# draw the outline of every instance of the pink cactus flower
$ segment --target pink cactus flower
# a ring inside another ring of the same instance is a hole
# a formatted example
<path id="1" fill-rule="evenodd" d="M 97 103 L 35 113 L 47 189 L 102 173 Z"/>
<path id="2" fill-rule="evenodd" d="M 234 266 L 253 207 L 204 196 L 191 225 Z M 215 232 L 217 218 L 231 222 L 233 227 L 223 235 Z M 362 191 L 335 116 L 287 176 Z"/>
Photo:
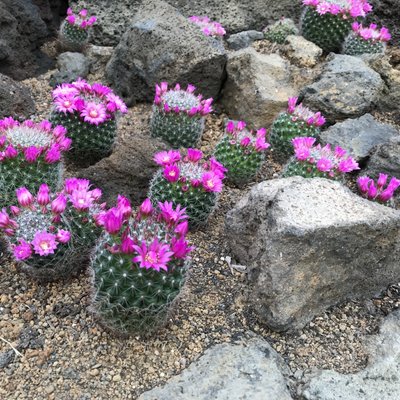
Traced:
<path id="1" fill-rule="evenodd" d="M 61 157 L 60 147 L 58 143 L 54 143 L 47 152 L 45 156 L 45 160 L 48 164 L 52 164 L 57 162 L 60 161 Z"/>
<path id="2" fill-rule="evenodd" d="M 176 227 L 174 232 L 179 234 L 183 236 L 185 236 L 188 232 L 189 228 L 188 223 L 187 221 L 182 221 L 184 222 L 179 223 Z"/>
<path id="3" fill-rule="evenodd" d="M 111 234 L 117 234 L 120 230 L 122 226 L 123 222 L 123 214 L 119 208 L 113 208 L 109 209 L 104 215 L 103 220 L 103 225 L 106 231 Z"/>
<path id="4" fill-rule="evenodd" d="M 369 185 L 372 180 L 367 176 L 362 176 L 357 179 L 357 182 L 358 186 L 362 193 L 367 193 L 369 189 Z"/>
<path id="5" fill-rule="evenodd" d="M 173 237 L 171 244 L 171 249 L 174 254 L 175 257 L 179 259 L 183 259 L 187 257 L 187 256 L 193 249 L 193 247 L 189 247 L 187 241 L 182 237 L 178 239 L 174 238 Z"/>
<path id="6" fill-rule="evenodd" d="M 209 192 L 221 192 L 222 190 L 222 182 L 220 178 L 213 172 L 206 172 L 202 177 L 202 184 L 204 189 Z"/>
<path id="7" fill-rule="evenodd" d="M 39 205 L 46 206 L 50 201 L 50 190 L 48 185 L 46 184 L 41 184 L 39 188 L 39 190 L 36 197 L 37 202 Z"/>
<path id="8" fill-rule="evenodd" d="M 5 157 L 10 159 L 14 158 L 18 156 L 18 151 L 10 144 L 6 149 L 4 155 Z"/>
<path id="9" fill-rule="evenodd" d="M 333 166 L 333 165 L 332 161 L 326 158 L 322 158 L 320 159 L 319 159 L 316 165 L 318 170 L 322 172 L 326 172 L 330 171 Z"/>
<path id="10" fill-rule="evenodd" d="M 127 235 L 124 235 L 121 241 L 121 251 L 126 254 L 130 254 L 134 253 L 135 248 L 134 250 L 135 243 L 132 238 Z"/>
<path id="11" fill-rule="evenodd" d="M 203 155 L 202 151 L 196 149 L 188 148 L 187 151 L 187 156 L 188 160 L 194 163 L 198 162 L 203 156 Z"/>
<path id="12" fill-rule="evenodd" d="M 186 208 L 180 208 L 182 207 L 178 204 L 176 208 L 174 210 L 173 203 L 171 202 L 165 201 L 164 203 L 160 202 L 158 204 L 163 219 L 168 223 L 176 224 L 181 220 L 187 219 L 188 217 L 186 213 Z"/>
<path id="13" fill-rule="evenodd" d="M 91 194 L 90 192 L 85 189 L 75 189 L 70 196 L 70 199 L 73 205 L 76 209 L 81 211 L 86 210 L 93 204 L 94 199 Z"/>
<path id="14" fill-rule="evenodd" d="M 84 117 L 84 121 L 88 122 L 95 125 L 99 125 L 105 121 L 107 117 L 106 110 L 103 104 L 97 104 L 93 102 L 88 102 L 85 107 L 81 112 L 81 116 Z"/>
<path id="15" fill-rule="evenodd" d="M 34 198 L 33 196 L 26 187 L 24 187 L 16 189 L 16 193 L 17 199 L 19 204 L 24 207 L 28 207 L 31 206 L 34 200 Z"/>
<path id="16" fill-rule="evenodd" d="M 172 182 L 177 182 L 179 179 L 180 173 L 180 169 L 175 165 L 168 165 L 164 167 L 163 175 L 168 182 L 174 183 Z"/>
<path id="17" fill-rule="evenodd" d="M 140 210 L 140 214 L 146 216 L 152 214 L 153 210 L 153 207 L 151 202 L 149 198 L 146 198 L 142 204 L 141 203 Z"/>
<path id="18" fill-rule="evenodd" d="M 58 241 L 59 242 L 64 244 L 68 242 L 69 241 L 71 237 L 71 233 L 70 232 L 66 230 L 61 229 L 57 231 L 56 238 Z"/>
<path id="19" fill-rule="evenodd" d="M 167 244 L 160 244 L 157 238 L 153 240 L 153 241 L 148 248 L 144 240 L 141 245 L 142 246 L 134 245 L 134 250 L 139 254 L 133 258 L 133 262 L 139 263 L 140 268 L 153 269 L 157 271 L 163 270 L 168 271 L 167 265 L 174 253 L 172 252 Z"/>
<path id="20" fill-rule="evenodd" d="M 31 146 L 24 149 L 24 154 L 25 158 L 28 163 L 33 163 L 37 160 L 41 153 L 41 149 L 40 149 L 35 146 Z"/>
<path id="21" fill-rule="evenodd" d="M 74 25 L 76 20 L 75 16 L 73 15 L 68 15 L 66 19 L 66 20 L 69 24 Z"/>
<path id="22" fill-rule="evenodd" d="M 154 161 L 159 165 L 164 166 L 175 163 L 181 159 L 181 155 L 179 151 L 175 150 L 170 150 L 168 151 L 164 151 L 156 153 L 154 157 Z"/>
<path id="23" fill-rule="evenodd" d="M 60 214 L 64 212 L 66 208 L 67 204 L 67 199 L 65 195 L 64 194 L 60 194 L 52 201 L 51 206 L 51 208 L 52 212 L 56 214 Z"/>
<path id="24" fill-rule="evenodd" d="M 21 239 L 19 241 L 20 244 L 14 247 L 13 252 L 14 256 L 17 261 L 23 261 L 31 257 L 32 255 L 32 249 L 30 244 L 25 241 Z"/>
<path id="25" fill-rule="evenodd" d="M 55 251 L 57 247 L 56 236 L 52 234 L 45 231 L 41 231 L 36 233 L 31 243 L 36 254 L 38 254 L 41 256 L 46 256 L 50 254 L 54 254 L 54 249 Z"/>
<path id="26" fill-rule="evenodd" d="M 130 203 L 129 199 L 121 195 L 118 195 L 117 200 L 117 207 L 121 212 L 125 219 L 126 218 L 127 218 L 131 215 L 132 211 L 131 203 Z"/>

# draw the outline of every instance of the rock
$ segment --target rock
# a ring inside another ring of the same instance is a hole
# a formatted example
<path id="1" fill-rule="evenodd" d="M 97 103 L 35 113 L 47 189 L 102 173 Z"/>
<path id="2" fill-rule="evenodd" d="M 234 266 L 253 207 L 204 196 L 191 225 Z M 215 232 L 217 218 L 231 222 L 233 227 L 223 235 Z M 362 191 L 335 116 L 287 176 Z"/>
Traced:
<path id="1" fill-rule="evenodd" d="M 391 125 L 381 123 L 375 120 L 371 114 L 367 114 L 357 119 L 348 119 L 343 122 L 337 123 L 321 133 L 320 140 L 324 143 L 329 143 L 334 146 L 339 146 L 345 149 L 349 152 L 359 161 L 361 161 L 368 157 L 372 149 L 377 145 L 389 142 L 392 138 L 399 135 L 399 131 Z"/>
<path id="2" fill-rule="evenodd" d="M 35 105 L 31 95 L 30 89 L 24 85 L 15 81 L 7 76 L 0 74 L 0 118 L 11 116 L 15 118 L 26 118 L 35 113 Z"/>
<path id="3" fill-rule="evenodd" d="M 227 73 L 228 77 L 223 90 L 221 102 L 230 118 L 248 121 L 257 128 L 270 125 L 276 117 L 278 113 L 286 108 L 288 98 L 296 95 L 294 88 L 290 85 L 290 79 L 289 64 L 277 54 L 264 55 L 257 52 L 253 47 L 239 51 L 230 53 L 227 65 Z"/>
<path id="4" fill-rule="evenodd" d="M 344 55 L 332 54 L 327 58 L 328 62 L 324 67 L 322 73 L 317 81 L 312 84 L 305 87 L 301 92 L 305 105 L 316 111 L 321 111 L 328 120 L 331 123 L 348 118 L 358 117 L 368 112 L 377 104 L 378 100 L 382 93 L 385 85 L 379 74 L 365 64 L 361 58 Z"/>
<path id="5" fill-rule="evenodd" d="M 370 158 L 367 164 L 367 169 L 366 167 L 365 174 L 369 176 L 376 178 L 378 177 L 379 173 L 384 173 L 390 176 L 394 176 L 400 179 L 400 137 L 395 137 L 390 142 L 379 145 L 374 149 Z"/>
<path id="6" fill-rule="evenodd" d="M 2 369 L 8 367 L 9 364 L 12 363 L 15 357 L 15 353 L 14 350 L 10 350 L 0 353 L 0 369 Z"/>
<path id="7" fill-rule="evenodd" d="M 285 53 L 294 64 L 300 67 L 312 67 L 316 65 L 319 61 L 323 51 L 320 47 L 300 36 L 294 35 L 289 35 L 286 39 L 286 44 Z"/>
<path id="8" fill-rule="evenodd" d="M 400 312 L 396 311 L 385 319 L 381 327 L 379 335 L 375 336 L 369 345 L 371 354 L 368 365 L 364 370 L 354 374 L 341 374 L 331 370 L 319 371 L 309 382 L 303 392 L 303 397 L 308 400 L 370 400 L 374 399 L 385 400 L 392 400 L 397 397 L 400 392 L 400 382 L 398 374 L 400 370 Z"/>
<path id="9" fill-rule="evenodd" d="M 217 97 L 225 74 L 226 54 L 221 41 L 214 38 L 205 36 L 197 26 L 189 21 L 173 7 L 162 1 L 155 3 L 151 0 L 145 0 L 133 19 L 129 29 L 122 38 L 107 66 L 106 73 L 116 90 L 124 99 L 129 106 L 138 101 L 153 101 L 155 84 L 164 80 L 170 83 L 178 82 L 183 85 L 190 83 L 194 84 L 205 97 Z"/>
<path id="10" fill-rule="evenodd" d="M 60 70 L 53 74 L 50 81 L 53 87 L 64 82 L 73 82 L 79 78 L 86 78 L 89 72 L 90 62 L 87 57 L 81 53 L 75 52 L 64 52 L 59 55 L 57 59 L 57 67 Z"/>
<path id="11" fill-rule="evenodd" d="M 349 299 L 369 299 L 400 279 L 400 211 L 364 199 L 353 193 L 338 182 L 320 178 L 307 179 L 299 177 L 276 179 L 258 184 L 227 214 L 225 222 L 227 239 L 234 257 L 239 263 L 247 266 L 249 271 L 250 300 L 260 319 L 272 329 L 279 331 L 300 329 L 315 316 L 323 312 L 329 307 Z"/>
<path id="12" fill-rule="evenodd" d="M 138 400 L 218 400 L 243 399 L 260 400 L 271 399 L 288 400 L 292 399 L 287 386 L 288 369 L 281 358 L 271 347 L 267 342 L 261 339 L 251 339 L 247 343 L 238 345 L 230 344 L 219 344 L 207 350 L 203 356 L 193 363 L 181 374 L 170 379 L 165 385 L 146 392 L 140 396 Z"/>
<path id="13" fill-rule="evenodd" d="M 230 48 L 234 50 L 239 50 L 248 47 L 255 41 L 264 39 L 264 34 L 261 32 L 253 30 L 248 30 L 250 31 L 245 31 L 230 35 L 228 39 L 227 40 L 228 43 Z"/>
<path id="14" fill-rule="evenodd" d="M 114 50 L 113 47 L 107 46 L 103 46 L 89 45 L 86 54 L 90 61 L 90 72 L 93 73 L 103 70 L 110 59 Z"/>

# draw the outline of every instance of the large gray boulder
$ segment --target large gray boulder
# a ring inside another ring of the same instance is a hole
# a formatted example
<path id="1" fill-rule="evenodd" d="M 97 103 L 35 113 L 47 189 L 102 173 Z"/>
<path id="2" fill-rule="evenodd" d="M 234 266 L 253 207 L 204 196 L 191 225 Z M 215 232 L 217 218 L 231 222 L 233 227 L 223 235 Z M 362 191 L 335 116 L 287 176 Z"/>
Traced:
<path id="1" fill-rule="evenodd" d="M 315 316 L 323 312 L 329 307 L 349 299 L 368 299 L 384 290 L 391 283 L 400 282 L 400 212 L 359 197 L 338 182 L 320 178 L 309 179 L 294 177 L 263 182 L 255 186 L 226 216 L 226 233 L 233 255 L 240 264 L 248 266 L 249 270 L 250 300 L 260 319 L 274 330 L 282 331 L 301 328 Z"/>
<path id="2" fill-rule="evenodd" d="M 80 78 L 86 78 L 89 72 L 90 65 L 90 61 L 84 54 L 76 52 L 65 52 L 60 54 L 57 58 L 57 66 L 58 70 L 52 75 L 51 80 L 51 84 L 54 86 L 61 83 L 66 82 L 73 82 Z"/>
<path id="3" fill-rule="evenodd" d="M 189 83 L 194 84 L 205 97 L 218 97 L 225 73 L 226 55 L 222 42 L 214 38 L 205 36 L 197 26 L 190 22 L 173 7 L 162 1 L 145 0 L 133 19 L 129 29 L 122 38 L 107 66 L 107 77 L 129 106 L 137 101 L 153 101 L 155 84 L 164 80 L 170 83 L 178 82 L 183 85 Z"/>
<path id="4" fill-rule="evenodd" d="M 399 398 L 400 390 L 400 381 L 399 377 L 400 367 L 400 312 L 396 311 L 385 319 L 379 334 L 372 339 L 369 344 L 370 354 L 369 362 L 367 368 L 355 374 L 345 375 L 331 370 L 321 371 L 315 374 L 303 391 L 304 398 L 308 400 L 391 400 Z"/>
<path id="5" fill-rule="evenodd" d="M 365 173 L 374 178 L 378 177 L 379 173 L 384 173 L 389 175 L 394 176 L 400 179 L 400 136 L 394 138 L 389 142 L 379 145 L 373 150 L 372 154 L 367 163 L 367 167 Z"/>
<path id="6" fill-rule="evenodd" d="M 266 55 L 258 53 L 254 48 L 247 48 L 229 54 L 227 66 L 227 80 L 224 87 L 221 100 L 225 110 L 230 118 L 241 119 L 249 122 L 256 127 L 269 126 L 276 117 L 278 113 L 286 108 L 288 98 L 296 95 L 296 91 L 292 86 L 290 82 L 290 74 L 289 63 L 277 54 L 270 54 Z"/>
<path id="7" fill-rule="evenodd" d="M 253 42 L 264 39 L 264 33 L 259 31 L 254 30 L 245 31 L 239 32 L 235 34 L 230 35 L 227 41 L 230 49 L 234 50 L 238 50 L 249 47 Z"/>
<path id="8" fill-rule="evenodd" d="M 310 85 L 306 86 L 301 92 L 305 105 L 316 111 L 321 111 L 328 120 L 331 123 L 348 118 L 358 117 L 368 112 L 375 107 L 385 87 L 384 82 L 378 73 L 364 63 L 363 59 L 346 55 L 332 54 L 329 58 L 318 80 Z"/>
<path id="9" fill-rule="evenodd" d="M 289 372 L 281 357 L 276 353 L 268 343 L 261 339 L 253 339 L 240 345 L 228 344 L 219 344 L 207 350 L 204 355 L 186 369 L 182 374 L 172 378 L 165 385 L 146 392 L 140 396 L 138 400 L 233 400 L 237 399 L 246 400 L 291 400 L 292 398 L 289 392 L 286 378 Z"/>

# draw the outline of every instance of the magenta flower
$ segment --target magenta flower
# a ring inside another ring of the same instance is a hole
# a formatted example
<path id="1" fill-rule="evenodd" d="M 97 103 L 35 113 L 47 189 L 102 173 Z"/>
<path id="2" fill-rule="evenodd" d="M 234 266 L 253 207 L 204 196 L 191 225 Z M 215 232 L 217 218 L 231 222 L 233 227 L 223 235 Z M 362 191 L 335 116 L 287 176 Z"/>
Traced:
<path id="1" fill-rule="evenodd" d="M 171 202 L 166 201 L 163 203 L 159 202 L 158 205 L 161 212 L 161 214 L 163 218 L 167 223 L 171 223 L 175 224 L 179 222 L 181 220 L 187 219 L 188 217 L 185 213 L 187 208 L 183 208 L 178 204 L 175 210 L 173 207 L 173 203 Z"/>
<path id="2" fill-rule="evenodd" d="M 362 193 L 367 193 L 369 189 L 369 185 L 371 181 L 372 183 L 372 179 L 367 176 L 362 176 L 357 179 L 357 183 L 359 188 Z"/>
<path id="3" fill-rule="evenodd" d="M 32 255 L 32 249 L 30 244 L 21 239 L 19 241 L 20 244 L 14 247 L 13 252 L 14 256 L 17 261 L 23 261 L 31 257 Z"/>
<path id="4" fill-rule="evenodd" d="M 187 257 L 187 256 L 193 249 L 193 247 L 189 247 L 187 241 L 182 237 L 178 239 L 174 238 L 173 237 L 171 244 L 171 249 L 173 252 L 175 257 L 179 259 L 183 259 Z"/>
<path id="5" fill-rule="evenodd" d="M 45 156 L 45 161 L 50 164 L 56 163 L 56 162 L 60 161 L 61 156 L 60 147 L 57 142 L 51 146 L 51 147 L 47 152 Z"/>
<path id="6" fill-rule="evenodd" d="M 202 185 L 205 190 L 209 192 L 221 192 L 222 190 L 222 182 L 221 180 L 214 172 L 210 171 L 211 172 L 206 172 L 202 177 Z"/>
<path id="7" fill-rule="evenodd" d="M 10 144 L 6 149 L 4 153 L 4 156 L 7 158 L 11 159 L 17 157 L 18 153 L 18 151 Z"/>
<path id="8" fill-rule="evenodd" d="M 4 228 L 8 227 L 9 223 L 10 223 L 10 219 L 8 213 L 7 213 L 4 208 L 1 212 L 0 210 L 0 228 Z"/>
<path id="9" fill-rule="evenodd" d="M 106 231 L 111 234 L 117 234 L 120 230 L 122 226 L 123 222 L 123 215 L 120 209 L 114 207 L 110 209 L 104 214 L 103 219 L 103 224 Z"/>
<path id="10" fill-rule="evenodd" d="M 146 198 L 142 204 L 141 203 L 140 210 L 140 214 L 143 215 L 148 215 L 152 214 L 153 210 L 153 207 L 151 202 L 149 198 Z"/>
<path id="11" fill-rule="evenodd" d="M 46 256 L 50 254 L 54 254 L 54 249 L 55 251 L 57 247 L 56 236 L 52 234 L 45 231 L 41 231 L 36 233 L 31 243 L 36 254 L 38 254 L 41 256 Z"/>
<path id="12" fill-rule="evenodd" d="M 50 190 L 48 185 L 46 184 L 41 184 L 38 192 L 36 198 L 38 204 L 43 206 L 47 205 L 50 201 Z"/>
<path id="13" fill-rule="evenodd" d="M 71 237 L 71 233 L 68 231 L 62 229 L 58 230 L 58 231 L 56 235 L 56 239 L 59 240 L 57 241 L 64 244 L 68 242 L 69 241 Z"/>
<path id="14" fill-rule="evenodd" d="M 256 150 L 260 152 L 270 147 L 270 144 L 268 143 L 266 143 L 265 138 L 261 137 L 260 137 L 258 138 L 257 139 L 255 145 Z"/>
<path id="15" fill-rule="evenodd" d="M 121 195 L 118 195 L 117 200 L 117 207 L 121 212 L 124 217 L 127 218 L 131 215 L 132 211 L 132 209 L 130 201 L 125 197 Z"/>
<path id="16" fill-rule="evenodd" d="M 174 232 L 180 234 L 178 235 L 184 236 L 188 233 L 189 227 L 188 222 L 186 221 L 182 221 L 184 222 L 179 223 L 176 227 L 174 231 Z"/>
<path id="17" fill-rule="evenodd" d="M 88 122 L 95 125 L 98 125 L 102 123 L 107 119 L 106 110 L 103 104 L 97 104 L 93 102 L 88 102 L 85 107 L 81 112 L 81 116 L 84 117 L 84 121 Z"/>
<path id="18" fill-rule="evenodd" d="M 70 199 L 74 207 L 78 210 L 87 210 L 92 204 L 94 200 L 90 192 L 89 192 L 85 189 L 75 189 L 70 196 Z"/>
<path id="19" fill-rule="evenodd" d="M 33 204 L 34 199 L 33 195 L 30 193 L 26 187 L 24 187 L 16 189 L 16 193 L 17 199 L 20 205 L 24 207 L 28 207 Z"/>
<path id="20" fill-rule="evenodd" d="M 179 168 L 175 165 L 168 165 L 164 167 L 163 176 L 168 180 L 166 181 L 173 183 L 173 182 L 177 182 L 179 180 L 180 172 Z"/>
<path id="21" fill-rule="evenodd" d="M 386 174 L 380 173 L 377 181 L 377 185 L 380 189 L 382 187 L 386 184 L 388 177 L 388 175 Z"/>
<path id="22" fill-rule="evenodd" d="M 36 162 L 37 158 L 39 157 L 41 153 L 41 149 L 40 149 L 35 146 L 31 146 L 24 149 L 24 154 L 25 158 L 28 163 L 32 163 Z"/>
<path id="23" fill-rule="evenodd" d="M 245 147 L 249 146 L 251 142 L 251 138 L 250 137 L 246 137 L 244 138 L 240 141 L 240 145 L 244 147 Z"/>
<path id="24" fill-rule="evenodd" d="M 66 20 L 69 24 L 74 25 L 76 19 L 74 15 L 68 15 L 66 19 Z"/>
<path id="25" fill-rule="evenodd" d="M 332 161 L 326 158 L 322 158 L 318 160 L 316 165 L 318 170 L 322 172 L 326 172 L 330 171 L 333 166 L 333 165 Z"/>
<path id="26" fill-rule="evenodd" d="M 145 242 L 142 242 L 141 246 L 135 245 L 133 246 L 135 251 L 139 254 L 133 258 L 133 262 L 139 263 L 140 268 L 153 269 L 157 271 L 163 270 L 168 271 L 167 265 L 174 253 L 172 252 L 167 244 L 160 244 L 156 237 L 148 248 Z"/>
<path id="27" fill-rule="evenodd" d="M 155 154 L 154 159 L 155 162 L 159 165 L 164 166 L 175 163 L 181 159 L 181 155 L 179 151 L 175 150 L 171 150 L 167 151 L 163 151 Z"/>
<path id="28" fill-rule="evenodd" d="M 57 97 L 54 101 L 55 106 L 57 111 L 64 113 L 64 114 L 69 113 L 74 113 L 77 109 L 75 102 L 75 99 L 74 94 L 70 93 L 70 94 L 61 95 Z"/>
<path id="29" fill-rule="evenodd" d="M 52 212 L 56 214 L 60 214 L 64 212 L 66 208 L 67 204 L 67 199 L 64 194 L 60 194 L 52 201 L 51 206 L 51 208 Z"/>
<path id="30" fill-rule="evenodd" d="M 203 156 L 203 154 L 201 150 L 199 150 L 195 149 L 189 148 L 187 150 L 187 156 L 188 160 L 195 163 L 199 161 Z"/>
<path id="31" fill-rule="evenodd" d="M 338 170 L 343 173 L 345 173 L 352 172 L 352 171 L 360 169 L 359 165 L 358 164 L 353 158 L 349 157 L 348 158 L 343 160 L 339 162 L 338 166 Z"/>

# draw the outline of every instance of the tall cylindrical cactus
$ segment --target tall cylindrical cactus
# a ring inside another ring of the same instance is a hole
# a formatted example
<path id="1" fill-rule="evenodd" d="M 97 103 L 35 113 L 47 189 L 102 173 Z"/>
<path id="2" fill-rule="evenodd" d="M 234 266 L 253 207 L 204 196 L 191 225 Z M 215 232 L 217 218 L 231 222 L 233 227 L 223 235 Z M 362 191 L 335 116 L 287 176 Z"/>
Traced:
<path id="1" fill-rule="evenodd" d="M 173 208 L 170 203 L 161 203 L 154 209 L 149 199 L 142 204 L 137 214 L 133 216 L 129 200 L 119 195 L 117 205 L 102 214 L 100 218 L 104 230 L 92 259 L 93 295 L 92 309 L 103 326 L 120 335 L 138 334 L 147 335 L 151 334 L 165 324 L 169 313 L 184 285 L 188 269 L 188 254 L 192 250 L 185 238 L 188 228 L 184 209 Z"/>
<path id="2" fill-rule="evenodd" d="M 174 147 L 195 147 L 198 143 L 204 130 L 205 118 L 203 117 L 212 111 L 211 104 L 213 99 L 202 100 L 202 95 L 194 95 L 195 87 L 192 85 L 188 85 L 186 90 L 181 90 L 179 83 L 172 89 L 168 90 L 168 84 L 163 81 L 160 85 L 156 85 L 156 92 L 151 120 L 151 133 L 153 137 L 157 137 L 162 139 Z"/>
<path id="3" fill-rule="evenodd" d="M 63 166 L 61 160 L 61 155 L 71 147 L 71 139 L 66 136 L 67 132 L 65 128 L 61 126 L 52 127 L 51 123 L 45 120 L 39 123 L 28 120 L 21 123 L 10 117 L 0 120 L 0 208 L 16 202 L 15 190 L 20 187 L 25 187 L 32 191 L 37 191 L 41 182 L 47 182 L 51 190 L 56 190 L 62 182 Z"/>

